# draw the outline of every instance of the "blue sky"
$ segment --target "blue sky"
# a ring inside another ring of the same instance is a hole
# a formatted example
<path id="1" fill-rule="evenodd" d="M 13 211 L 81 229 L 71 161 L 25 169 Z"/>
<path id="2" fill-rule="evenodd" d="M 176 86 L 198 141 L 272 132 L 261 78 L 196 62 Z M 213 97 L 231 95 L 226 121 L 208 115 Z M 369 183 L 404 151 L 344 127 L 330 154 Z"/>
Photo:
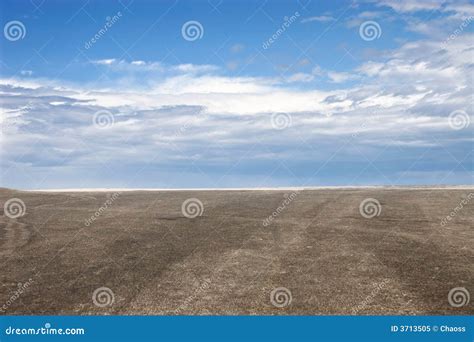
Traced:
<path id="1" fill-rule="evenodd" d="M 1 186 L 25 189 L 112 187 L 200 188 L 350 185 L 473 184 L 473 116 L 474 6 L 468 2 L 419 0 L 407 1 L 222 1 L 64 1 L 33 0 L 1 2 L 0 92 L 2 112 Z"/>

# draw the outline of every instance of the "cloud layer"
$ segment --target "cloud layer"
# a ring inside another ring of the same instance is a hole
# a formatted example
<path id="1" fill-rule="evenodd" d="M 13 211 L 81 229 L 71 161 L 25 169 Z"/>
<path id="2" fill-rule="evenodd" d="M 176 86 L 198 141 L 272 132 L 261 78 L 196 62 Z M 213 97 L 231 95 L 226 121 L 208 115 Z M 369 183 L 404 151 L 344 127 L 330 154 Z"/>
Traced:
<path id="1" fill-rule="evenodd" d="M 111 59 L 92 60 L 88 68 L 97 68 L 113 76 L 113 83 L 101 82 L 86 85 L 32 77 L 0 79 L 0 92 L 2 111 L 2 186 L 25 188 L 113 186 L 204 187 L 298 185 L 338 184 L 472 183 L 473 140 L 472 122 L 474 33 L 462 32 L 453 38 L 435 39 L 422 38 L 401 44 L 399 48 L 387 50 L 347 71 L 317 70 L 312 74 L 298 73 L 285 77 L 228 76 L 218 65 L 170 64 L 152 61 Z M 377 3 L 401 13 L 437 9 L 451 13 L 447 20 L 472 10 L 451 3 L 442 7 L 431 1 L 400 4 L 388 0 Z M 313 21 L 332 22 L 332 16 L 316 16 L 303 19 L 308 25 Z M 320 87 L 318 82 L 326 82 L 334 87 Z M 425 30 L 411 21 L 412 29 Z M 464 121 L 456 125 L 454 119 Z"/>

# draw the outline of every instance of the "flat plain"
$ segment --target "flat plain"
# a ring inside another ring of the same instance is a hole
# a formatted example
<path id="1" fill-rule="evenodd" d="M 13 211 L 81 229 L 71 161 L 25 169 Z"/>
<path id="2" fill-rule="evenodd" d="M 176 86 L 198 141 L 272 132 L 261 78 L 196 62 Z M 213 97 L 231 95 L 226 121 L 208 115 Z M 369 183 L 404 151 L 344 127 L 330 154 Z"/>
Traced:
<path id="1" fill-rule="evenodd" d="M 4 314 L 63 314 L 100 315 L 104 314 L 257 315 L 331 315 L 340 314 L 461 315 L 474 314 L 473 300 L 459 307 L 449 305 L 448 294 L 452 288 L 464 288 L 474 295 L 474 198 L 468 198 L 474 188 L 452 189 L 355 188 L 348 189 L 287 190 L 221 191 L 153 191 L 95 192 L 32 192 L 0 189 L 0 204 L 15 197 L 24 202 L 26 211 L 22 217 L 11 218 L 2 213 L 0 225 L 0 308 Z M 201 215 L 191 219 L 182 214 L 182 203 L 192 197 L 203 203 Z M 369 197 L 380 202 L 378 216 L 367 218 L 360 214 L 359 205 Z M 282 308 L 272 304 L 271 292 L 278 288 L 286 288 L 291 295 Z M 106 287 L 113 298 L 104 306 L 93 303 L 94 291 Z M 445 224 L 440 223 L 463 201 L 467 203 Z M 273 214 L 275 219 L 263 221 Z M 23 290 L 16 296 L 19 285 Z"/>

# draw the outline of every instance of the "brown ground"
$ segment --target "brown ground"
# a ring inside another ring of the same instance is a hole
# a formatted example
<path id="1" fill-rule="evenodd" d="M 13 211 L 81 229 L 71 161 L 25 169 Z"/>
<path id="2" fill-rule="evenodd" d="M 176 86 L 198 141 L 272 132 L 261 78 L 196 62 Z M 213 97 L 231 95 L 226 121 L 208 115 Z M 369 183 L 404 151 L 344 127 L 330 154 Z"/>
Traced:
<path id="1" fill-rule="evenodd" d="M 13 197 L 19 198 L 26 203 L 26 215 L 17 219 L 0 216 L 0 310 L 6 302 L 5 314 L 306 314 L 314 315 L 335 314 L 474 314 L 473 301 L 457 309 L 448 304 L 448 292 L 455 287 L 466 287 L 474 296 L 474 198 L 444 227 L 439 224 L 473 189 L 446 190 L 350 189 L 302 191 L 267 228 L 262 223 L 292 191 L 230 191 L 124 192 L 88 227 L 83 223 L 107 201 L 106 192 L 46 193 L 20 192 L 1 189 L 0 204 Z M 204 205 L 203 216 L 192 219 L 184 217 L 181 212 L 181 202 L 190 197 L 200 198 Z M 383 207 L 380 216 L 369 219 L 360 216 L 359 203 L 367 197 L 377 198 Z M 114 292 L 115 301 L 110 307 L 96 307 L 92 300 L 93 290 L 106 286 Z M 292 303 L 284 308 L 273 307 L 269 293 L 278 286 L 291 290 Z M 24 283 L 31 279 L 31 285 L 16 299 L 11 301 L 19 282 Z"/>

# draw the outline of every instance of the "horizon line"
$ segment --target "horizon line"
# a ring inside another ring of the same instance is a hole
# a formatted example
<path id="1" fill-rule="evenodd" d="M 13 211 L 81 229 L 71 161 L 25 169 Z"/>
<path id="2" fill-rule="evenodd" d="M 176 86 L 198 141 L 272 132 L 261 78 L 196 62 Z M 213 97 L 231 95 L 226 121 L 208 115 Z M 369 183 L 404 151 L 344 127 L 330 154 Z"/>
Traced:
<path id="1" fill-rule="evenodd" d="M 433 190 L 438 189 L 450 190 L 448 189 L 474 189 L 474 185 L 392 185 L 362 185 L 360 186 L 319 186 L 297 187 L 243 187 L 221 188 L 68 188 L 46 189 L 9 189 L 12 190 L 34 192 L 102 192 L 121 191 L 125 192 L 142 191 L 286 191 L 291 190 L 296 191 L 313 190 L 336 189 L 404 189 L 406 190 L 429 189 Z"/>

